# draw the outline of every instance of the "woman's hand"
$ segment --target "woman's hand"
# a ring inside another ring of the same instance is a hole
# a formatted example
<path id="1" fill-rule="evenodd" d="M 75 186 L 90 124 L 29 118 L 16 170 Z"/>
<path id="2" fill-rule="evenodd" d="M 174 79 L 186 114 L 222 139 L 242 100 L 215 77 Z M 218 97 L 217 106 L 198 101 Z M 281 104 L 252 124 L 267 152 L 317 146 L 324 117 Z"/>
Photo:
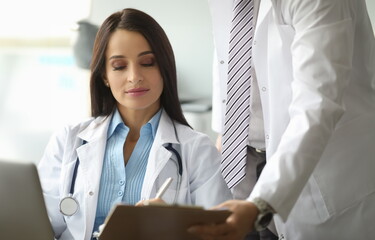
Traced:
<path id="1" fill-rule="evenodd" d="M 196 225 L 189 228 L 188 232 L 204 240 L 243 240 L 247 233 L 253 230 L 254 223 L 259 212 L 257 207 L 252 203 L 248 201 L 240 200 L 231 200 L 223 203 L 215 207 L 215 209 L 220 208 L 224 208 L 229 210 L 233 213 L 227 218 L 226 223 L 214 225 Z"/>

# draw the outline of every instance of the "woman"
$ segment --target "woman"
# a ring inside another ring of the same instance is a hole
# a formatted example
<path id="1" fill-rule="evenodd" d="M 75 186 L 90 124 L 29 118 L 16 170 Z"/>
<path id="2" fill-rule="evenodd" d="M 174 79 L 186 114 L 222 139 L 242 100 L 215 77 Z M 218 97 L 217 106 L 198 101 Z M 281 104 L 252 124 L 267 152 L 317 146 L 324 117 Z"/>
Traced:
<path id="1" fill-rule="evenodd" d="M 133 9 L 125 9 L 108 17 L 100 28 L 95 41 L 91 69 L 91 78 L 90 85 L 91 91 L 92 119 L 66 128 L 53 136 L 39 165 L 39 170 L 47 207 L 57 239 L 89 239 L 102 223 L 115 203 L 135 204 L 140 201 L 153 198 L 166 179 L 172 177 L 173 181 L 162 198 L 166 203 L 174 203 L 200 205 L 210 207 L 232 197 L 219 171 L 220 154 L 211 143 L 208 137 L 191 129 L 183 116 L 178 97 L 177 88 L 175 60 L 171 46 L 164 31 L 154 19 L 143 12 Z M 64 198 L 77 200 L 79 207 L 76 212 L 66 207 Z"/>

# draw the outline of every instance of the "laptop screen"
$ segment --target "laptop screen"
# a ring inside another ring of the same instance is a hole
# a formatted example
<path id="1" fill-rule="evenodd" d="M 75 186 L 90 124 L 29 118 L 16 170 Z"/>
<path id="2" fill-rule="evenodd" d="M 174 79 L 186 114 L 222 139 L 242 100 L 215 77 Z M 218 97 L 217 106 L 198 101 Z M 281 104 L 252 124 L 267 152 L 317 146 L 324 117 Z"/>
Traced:
<path id="1" fill-rule="evenodd" d="M 0 160 L 0 229 L 1 239 L 24 240 L 53 240 L 53 232 L 47 213 L 36 166 L 32 163 L 19 163 Z"/>

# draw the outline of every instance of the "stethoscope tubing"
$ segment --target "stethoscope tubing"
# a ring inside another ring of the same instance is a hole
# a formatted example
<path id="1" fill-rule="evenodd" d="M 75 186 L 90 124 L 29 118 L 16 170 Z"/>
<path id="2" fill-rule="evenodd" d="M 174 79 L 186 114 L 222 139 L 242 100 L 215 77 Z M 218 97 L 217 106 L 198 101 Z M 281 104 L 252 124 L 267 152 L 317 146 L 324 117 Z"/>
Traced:
<path id="1" fill-rule="evenodd" d="M 71 216 L 78 212 L 79 206 L 78 200 L 77 199 L 73 197 L 78 170 L 78 167 L 80 163 L 79 157 L 78 156 L 74 167 L 73 172 L 70 188 L 68 195 L 62 199 L 61 200 L 59 205 L 60 211 L 60 212 L 66 216 Z M 83 141 L 82 145 L 86 144 L 88 142 L 84 140 Z"/>
<path id="2" fill-rule="evenodd" d="M 71 184 L 69 192 L 70 195 L 73 195 L 75 186 L 76 179 L 77 177 L 78 167 L 80 163 L 78 156 L 74 167 L 71 183 Z"/>
<path id="3" fill-rule="evenodd" d="M 183 169 L 181 156 L 180 155 L 176 149 L 175 150 L 170 142 L 166 147 L 166 149 L 174 153 L 177 159 L 178 167 L 178 172 L 181 177 L 182 175 Z"/>

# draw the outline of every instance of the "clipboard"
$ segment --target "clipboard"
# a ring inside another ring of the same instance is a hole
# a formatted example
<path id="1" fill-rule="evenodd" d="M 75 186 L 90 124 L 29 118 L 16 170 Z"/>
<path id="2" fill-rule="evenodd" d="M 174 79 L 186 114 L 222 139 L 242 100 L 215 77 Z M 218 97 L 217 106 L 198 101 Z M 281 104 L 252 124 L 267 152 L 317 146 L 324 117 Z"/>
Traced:
<path id="1" fill-rule="evenodd" d="M 188 227 L 197 224 L 208 224 L 223 223 L 230 214 L 231 212 L 227 210 L 206 210 L 200 207 L 190 206 L 166 205 L 161 205 L 135 206 L 119 204 L 113 210 L 107 218 L 103 229 L 99 234 L 99 240 L 122 240 L 126 239 L 133 240 L 196 240 L 199 239 L 187 232 Z"/>

